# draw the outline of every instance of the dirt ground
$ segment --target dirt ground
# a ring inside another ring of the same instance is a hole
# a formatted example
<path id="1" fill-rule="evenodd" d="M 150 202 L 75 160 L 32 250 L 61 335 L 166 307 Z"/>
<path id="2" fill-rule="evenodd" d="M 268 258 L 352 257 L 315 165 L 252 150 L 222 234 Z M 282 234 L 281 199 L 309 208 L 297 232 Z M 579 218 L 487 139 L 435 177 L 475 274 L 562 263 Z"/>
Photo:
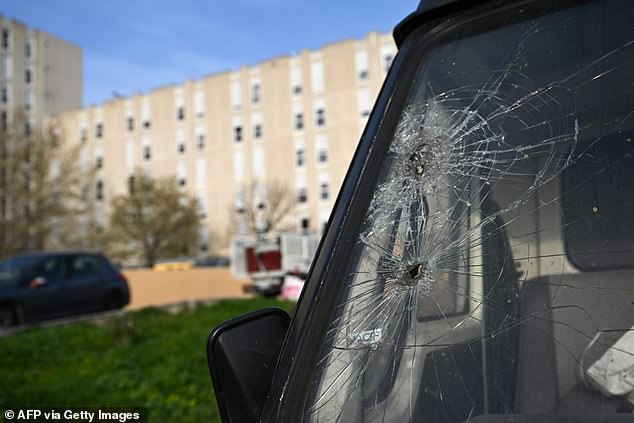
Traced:
<path id="1" fill-rule="evenodd" d="M 135 309 L 153 305 L 176 303 L 191 300 L 202 300 L 246 297 L 241 287 L 249 281 L 234 279 L 228 268 L 216 267 L 218 268 L 200 268 L 178 271 L 165 271 L 159 272 L 147 269 L 139 270 L 127 270 L 123 272 L 128 280 L 131 293 L 131 299 L 128 309 Z"/>

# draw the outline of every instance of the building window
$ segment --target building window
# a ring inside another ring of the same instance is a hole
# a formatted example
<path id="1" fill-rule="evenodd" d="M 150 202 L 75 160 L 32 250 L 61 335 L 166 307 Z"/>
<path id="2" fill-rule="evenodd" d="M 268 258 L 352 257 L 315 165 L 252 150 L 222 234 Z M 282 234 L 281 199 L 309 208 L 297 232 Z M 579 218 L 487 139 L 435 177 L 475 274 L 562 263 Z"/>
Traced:
<path id="1" fill-rule="evenodd" d="M 294 126 L 296 130 L 302 130 L 304 126 L 303 117 L 303 113 L 297 113 L 295 116 L 294 122 Z"/>
<path id="2" fill-rule="evenodd" d="M 134 141 L 130 139 L 128 139 L 125 144 L 125 158 L 126 168 L 129 170 L 133 169 L 135 166 L 134 158 L 135 154 L 134 152 L 135 148 Z"/>
<path id="3" fill-rule="evenodd" d="M 312 90 L 314 94 L 321 94 L 324 90 L 324 66 L 320 59 L 311 63 L 311 80 Z"/>
<path id="4" fill-rule="evenodd" d="M 80 128 L 80 142 L 83 143 L 87 140 L 87 132 L 86 128 Z"/>
<path id="5" fill-rule="evenodd" d="M 8 102 L 8 91 L 7 87 L 2 87 L 0 95 L 2 103 L 5 104 L 9 103 Z"/>
<path id="6" fill-rule="evenodd" d="M 145 145 L 143 148 L 143 156 L 145 161 L 149 161 L 151 158 L 151 149 L 149 145 Z"/>
<path id="7" fill-rule="evenodd" d="M 177 185 L 183 188 L 186 184 L 187 172 L 187 166 L 185 161 L 179 161 L 176 165 L 176 175 Z"/>
<path id="8" fill-rule="evenodd" d="M 103 136 L 103 124 L 99 123 L 98 125 L 97 123 L 95 130 L 95 134 L 96 138 L 101 139 Z"/>
<path id="9" fill-rule="evenodd" d="M 324 109 L 318 109 L 316 112 L 316 125 L 319 127 L 323 127 L 325 124 L 325 113 Z"/>
<path id="10" fill-rule="evenodd" d="M 25 108 L 27 111 L 32 110 L 35 106 L 35 94 L 32 90 L 28 90 L 26 94 L 25 103 Z"/>
<path id="11" fill-rule="evenodd" d="M 4 49 L 8 49 L 9 47 L 9 35 L 10 37 L 9 30 L 7 29 L 3 29 L 2 32 L 2 45 Z"/>
<path id="12" fill-rule="evenodd" d="M 252 151 L 252 158 L 251 162 L 252 166 L 252 178 L 263 180 L 265 176 L 266 163 L 265 158 L 265 152 L 263 146 L 255 146 Z M 256 192 L 257 196 L 264 197 L 263 191 L 263 187 L 257 186 Z"/>
<path id="13" fill-rule="evenodd" d="M 99 156 L 96 159 L 96 169 L 98 170 L 102 168 L 103 166 L 103 157 Z"/>
<path id="14" fill-rule="evenodd" d="M 32 73 L 30 69 L 27 69 L 25 72 L 25 81 L 28 85 L 29 84 L 32 82 Z"/>
<path id="15" fill-rule="evenodd" d="M 241 107 L 241 95 L 242 97 L 240 81 L 239 80 L 235 80 L 231 82 L 230 90 L 231 104 L 233 110 L 239 110 Z"/>
<path id="16" fill-rule="evenodd" d="M 262 125 L 260 124 L 255 124 L 253 131 L 255 140 L 256 139 L 260 139 L 262 136 Z"/>
<path id="17" fill-rule="evenodd" d="M 97 180 L 96 182 L 95 189 L 95 198 L 98 202 L 99 201 L 103 200 L 104 196 L 103 195 L 103 183 L 101 180 Z"/>
<path id="18" fill-rule="evenodd" d="M 143 129 L 150 129 L 151 125 L 152 107 L 151 99 L 149 96 L 145 96 L 141 101 L 140 119 L 141 119 Z"/>
<path id="19" fill-rule="evenodd" d="M 358 98 L 358 102 L 359 112 L 361 116 L 365 118 L 365 117 L 369 116 L 371 106 L 369 89 L 364 88 L 359 90 L 357 94 Z"/>
<path id="20" fill-rule="evenodd" d="M 86 184 L 85 184 L 81 186 L 80 191 L 80 197 L 82 201 L 86 201 L 88 200 L 89 190 L 89 186 Z"/>
<path id="21" fill-rule="evenodd" d="M 128 178 L 127 182 L 128 192 L 129 194 L 133 194 L 134 192 L 135 179 L 134 175 L 129 175 Z"/>
<path id="22" fill-rule="evenodd" d="M 322 223 L 322 229 L 321 227 L 322 234 L 326 232 L 328 224 L 328 221 L 327 220 Z"/>
<path id="23" fill-rule="evenodd" d="M 205 102 L 205 95 L 204 91 L 200 90 L 201 91 L 196 91 L 194 94 L 194 113 L 197 118 L 201 118 L 204 116 Z"/>
<path id="24" fill-rule="evenodd" d="M 368 68 L 369 70 L 369 62 L 368 53 L 366 49 L 357 50 L 355 57 L 357 76 L 359 80 L 363 81 L 368 79 L 369 75 Z"/>
<path id="25" fill-rule="evenodd" d="M 5 55 L 2 59 L 2 60 L 0 64 L 0 73 L 4 72 L 4 76 L 6 77 L 10 77 L 12 76 L 13 66 L 12 56 L 10 55 Z"/>
<path id="26" fill-rule="evenodd" d="M 298 189 L 298 193 L 297 198 L 298 203 L 306 203 L 308 199 L 307 188 L 305 187 L 301 187 Z"/>
<path id="27" fill-rule="evenodd" d="M 252 91 L 251 96 L 252 104 L 257 104 L 259 103 L 261 99 L 260 86 L 257 82 L 252 85 Z"/>
<path id="28" fill-rule="evenodd" d="M 133 117 L 128 117 L 127 120 L 127 128 L 128 132 L 132 132 L 134 129 L 134 121 Z"/>
<path id="29" fill-rule="evenodd" d="M 8 128 L 8 115 L 6 111 L 2 111 L 1 113 L 0 111 L 0 125 L 1 129 L 6 131 Z"/>
<path id="30" fill-rule="evenodd" d="M 305 217 L 302 217 L 300 221 L 300 227 L 303 233 L 308 232 L 308 231 L 310 227 L 310 222 L 309 218 Z"/>
<path id="31" fill-rule="evenodd" d="M 384 58 L 384 72 L 388 72 L 391 66 L 394 56 L 391 54 L 387 54 Z"/>
<path id="32" fill-rule="evenodd" d="M 317 162 L 322 164 L 328 162 L 328 144 L 327 139 L 325 135 L 318 135 L 315 142 L 315 146 L 316 156 Z"/>
<path id="33" fill-rule="evenodd" d="M 329 197 L 329 184 L 328 182 L 324 182 L 320 184 L 320 196 L 321 200 L 327 200 Z"/>
<path id="34" fill-rule="evenodd" d="M 205 135 L 203 134 L 198 134 L 197 139 L 197 147 L 200 151 L 204 150 L 205 144 Z"/>
<path id="35" fill-rule="evenodd" d="M 25 44 L 25 56 L 28 58 L 30 58 L 32 54 L 32 48 L 31 41 L 27 41 Z"/>
<path id="36" fill-rule="evenodd" d="M 296 166 L 299 167 L 303 167 L 305 163 L 305 153 L 304 149 L 299 149 L 296 151 L 295 158 Z"/>
<path id="37" fill-rule="evenodd" d="M 234 141 L 237 142 L 241 142 L 242 140 L 242 127 L 240 126 L 235 126 L 234 129 Z"/>
<path id="38" fill-rule="evenodd" d="M 61 141 L 60 140 L 60 136 L 58 132 L 56 131 L 51 134 L 51 143 L 54 148 L 60 147 L 59 146 Z"/>
<path id="39" fill-rule="evenodd" d="M 195 165 L 195 171 L 196 185 L 199 189 L 202 188 L 206 188 L 207 184 L 208 177 L 207 166 L 207 159 L 204 157 L 197 157 Z M 203 201 L 206 201 L 206 197 L 201 196 L 205 198 L 200 199 L 199 203 L 202 209 L 207 209 L 206 204 L 203 204 Z"/>
<path id="40" fill-rule="evenodd" d="M 300 63 L 295 63 L 290 70 L 290 74 L 291 90 L 293 95 L 298 95 L 302 93 L 302 69 Z"/>
<path id="41" fill-rule="evenodd" d="M 178 153 L 183 154 L 185 153 L 186 149 L 185 143 L 181 142 L 179 144 L 178 142 L 177 151 Z"/>
<path id="42" fill-rule="evenodd" d="M 25 136 L 29 136 L 32 134 L 32 130 L 31 123 L 29 122 L 25 122 L 24 128 L 24 132 Z"/>
<path id="43" fill-rule="evenodd" d="M 185 119 L 185 110 L 183 106 L 181 106 L 177 108 L 177 120 L 182 121 Z"/>
<path id="44" fill-rule="evenodd" d="M 240 150 L 234 152 L 233 162 L 233 166 L 234 178 L 238 183 L 244 180 L 245 174 L 245 170 L 244 157 L 242 151 L 238 151 Z"/>

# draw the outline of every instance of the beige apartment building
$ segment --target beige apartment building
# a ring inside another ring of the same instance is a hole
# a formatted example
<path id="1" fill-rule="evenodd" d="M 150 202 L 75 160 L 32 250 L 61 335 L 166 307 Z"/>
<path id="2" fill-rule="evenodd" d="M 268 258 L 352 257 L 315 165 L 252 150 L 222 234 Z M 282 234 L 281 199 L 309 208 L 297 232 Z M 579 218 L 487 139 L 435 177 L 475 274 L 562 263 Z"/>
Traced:
<path id="1" fill-rule="evenodd" d="M 24 113 L 27 132 L 40 124 L 45 116 L 56 114 L 81 107 L 83 94 L 82 61 L 82 52 L 81 48 L 44 32 L 28 28 L 20 22 L 7 19 L 0 14 L 0 125 L 6 127 L 16 113 Z"/>
<path id="2" fill-rule="evenodd" d="M 97 223 L 106 225 L 109 203 L 115 196 L 127 193 L 129 178 L 137 168 L 155 177 L 175 176 L 182 189 L 198 197 L 203 213 L 204 230 L 200 235 L 200 255 L 226 251 L 230 238 L 237 229 L 231 216 L 243 207 L 245 191 L 255 182 L 266 186 L 267 180 L 283 183 L 297 196 L 297 205 L 288 219 L 293 229 L 320 232 L 328 218 L 372 105 L 396 51 L 391 35 L 373 32 L 360 40 L 351 39 L 327 45 L 317 51 L 307 51 L 268 60 L 254 66 L 244 66 L 237 70 L 210 75 L 199 80 L 155 89 L 148 93 L 110 101 L 100 105 L 60 114 L 58 120 L 67 142 L 82 144 L 80 161 L 82 166 L 93 166 L 97 169 L 93 193 L 97 206 Z"/>

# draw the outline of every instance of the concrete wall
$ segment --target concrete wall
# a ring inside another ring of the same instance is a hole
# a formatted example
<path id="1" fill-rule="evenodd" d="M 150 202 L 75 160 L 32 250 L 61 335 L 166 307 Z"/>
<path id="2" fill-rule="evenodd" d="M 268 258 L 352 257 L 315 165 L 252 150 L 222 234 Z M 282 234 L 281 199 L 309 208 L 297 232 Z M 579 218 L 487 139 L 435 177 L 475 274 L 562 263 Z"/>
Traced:
<path id="1" fill-rule="evenodd" d="M 148 306 L 174 303 L 191 300 L 200 300 L 230 298 L 238 298 L 247 296 L 242 292 L 242 285 L 249 282 L 245 280 L 237 280 L 233 278 L 228 268 L 198 268 L 182 271 L 172 271 L 158 272 L 151 270 L 127 270 L 123 272 L 128 280 L 131 292 L 131 300 L 128 309 L 136 309 Z"/>

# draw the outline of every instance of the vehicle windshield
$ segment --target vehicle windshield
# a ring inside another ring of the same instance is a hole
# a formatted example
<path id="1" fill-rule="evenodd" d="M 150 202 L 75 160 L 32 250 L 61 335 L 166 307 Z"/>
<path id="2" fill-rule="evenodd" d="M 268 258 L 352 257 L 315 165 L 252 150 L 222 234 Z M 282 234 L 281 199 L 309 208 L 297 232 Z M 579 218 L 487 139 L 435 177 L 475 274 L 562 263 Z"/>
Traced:
<path id="1" fill-rule="evenodd" d="M 14 281 L 26 270 L 33 266 L 37 261 L 37 259 L 33 257 L 16 257 L 4 261 L 0 261 L 0 284 L 10 283 L 8 282 Z"/>
<path id="2" fill-rule="evenodd" d="M 358 239 L 339 284 L 345 283 L 316 368 L 305 411 L 306 421 L 388 421 L 445 422 L 486 421 L 486 415 L 607 414 L 632 411 L 634 407 L 634 212 L 634 72 L 634 7 L 627 1 L 597 1 L 558 10 L 515 10 L 454 27 L 449 34 L 437 36 L 431 49 L 423 33 L 414 59 L 419 62 L 396 128 Z"/>

